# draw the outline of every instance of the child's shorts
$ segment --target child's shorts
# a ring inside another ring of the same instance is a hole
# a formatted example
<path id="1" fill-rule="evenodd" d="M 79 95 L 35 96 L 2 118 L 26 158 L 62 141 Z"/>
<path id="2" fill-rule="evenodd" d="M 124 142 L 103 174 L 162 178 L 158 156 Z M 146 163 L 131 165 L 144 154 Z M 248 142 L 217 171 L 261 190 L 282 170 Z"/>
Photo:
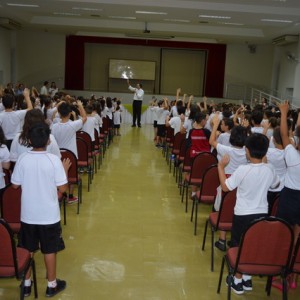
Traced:
<path id="1" fill-rule="evenodd" d="M 153 127 L 156 128 L 158 127 L 157 122 L 157 120 L 155 120 L 153 124 Z"/>
<path id="2" fill-rule="evenodd" d="M 28 223 L 21 222 L 21 227 L 19 241 L 19 246 L 26 249 L 31 252 L 36 252 L 40 247 L 42 254 L 49 254 L 56 253 L 64 249 L 65 245 L 62 236 L 62 230 L 60 222 L 54 224 L 46 225 L 26 224 Z"/>
<path id="3" fill-rule="evenodd" d="M 162 124 L 158 124 L 157 127 L 158 128 L 157 131 L 157 136 L 164 138 L 165 136 L 165 131 L 166 129 L 164 124 L 160 125 Z"/>
<path id="4" fill-rule="evenodd" d="M 120 124 L 116 125 L 115 123 L 114 127 L 115 129 L 119 129 L 120 128 Z"/>

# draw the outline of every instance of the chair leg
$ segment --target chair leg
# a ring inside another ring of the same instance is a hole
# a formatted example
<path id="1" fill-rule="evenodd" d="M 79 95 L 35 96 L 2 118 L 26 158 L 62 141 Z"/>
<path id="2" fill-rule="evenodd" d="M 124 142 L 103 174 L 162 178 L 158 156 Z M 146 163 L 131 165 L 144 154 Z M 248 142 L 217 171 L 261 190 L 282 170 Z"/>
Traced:
<path id="1" fill-rule="evenodd" d="M 192 198 L 192 203 L 191 218 L 190 220 L 192 223 L 193 219 L 194 212 L 195 206 L 195 201 L 197 200 L 195 196 L 193 197 Z"/>
<path id="2" fill-rule="evenodd" d="M 204 251 L 205 250 L 205 246 L 207 231 L 209 219 L 206 220 L 206 221 L 204 233 L 202 245 L 202 250 Z"/>
<path id="3" fill-rule="evenodd" d="M 182 204 L 183 202 L 184 197 L 185 185 L 185 181 L 183 181 L 182 186 L 181 200 Z"/>
<path id="4" fill-rule="evenodd" d="M 67 197 L 63 196 L 63 201 L 62 199 L 63 203 L 63 207 L 64 219 L 64 225 L 66 225 L 66 198 Z M 78 201 L 79 203 L 79 198 Z"/>
<path id="5" fill-rule="evenodd" d="M 214 269 L 214 231 L 215 233 L 213 226 L 211 228 L 211 270 L 213 273 Z"/>
<path id="6" fill-rule="evenodd" d="M 37 281 L 36 274 L 35 260 L 33 258 L 31 263 L 32 269 L 33 279 L 34 295 L 35 299 L 39 298 L 38 297 Z"/>
<path id="7" fill-rule="evenodd" d="M 198 207 L 198 200 L 196 197 L 195 210 L 195 216 L 194 231 L 194 235 L 197 235 L 197 221 Z"/>
<path id="8" fill-rule="evenodd" d="M 282 298 L 283 300 L 287 300 L 288 298 L 287 294 L 288 290 L 287 285 L 287 278 L 288 277 L 284 276 L 282 278 L 283 291 L 282 292 Z"/>
<path id="9" fill-rule="evenodd" d="M 221 286 L 223 274 L 225 262 L 225 256 L 223 256 L 221 267 L 220 272 L 219 281 L 217 291 L 218 295 L 220 292 Z"/>

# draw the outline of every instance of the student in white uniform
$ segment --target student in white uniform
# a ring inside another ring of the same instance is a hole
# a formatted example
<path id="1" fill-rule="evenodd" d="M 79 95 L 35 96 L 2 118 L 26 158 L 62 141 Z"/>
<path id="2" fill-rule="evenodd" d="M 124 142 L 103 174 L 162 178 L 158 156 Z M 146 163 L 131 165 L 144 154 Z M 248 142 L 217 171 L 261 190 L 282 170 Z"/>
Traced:
<path id="1" fill-rule="evenodd" d="M 174 137 L 179 131 L 180 133 L 181 125 L 184 123 L 185 119 L 185 107 L 183 106 L 179 106 L 177 112 L 178 110 L 178 115 L 176 116 L 174 116 L 170 119 L 168 116 L 166 120 L 166 124 L 167 128 L 169 126 L 174 129 Z"/>
<path id="2" fill-rule="evenodd" d="M 264 134 L 254 133 L 246 139 L 245 145 L 247 157 L 250 163 L 245 165 L 239 166 L 229 178 L 226 178 L 225 169 L 230 159 L 228 155 L 223 156 L 222 160 L 218 164 L 220 181 L 223 191 L 231 191 L 237 188 L 237 196 L 231 233 L 231 247 L 238 247 L 240 239 L 245 230 L 251 222 L 261 217 L 267 216 L 268 210 L 267 192 L 271 188 L 275 188 L 280 184 L 280 180 L 271 164 L 263 163 L 263 159 L 267 152 L 269 143 L 268 139 Z M 236 273 L 230 288 L 237 294 L 242 294 L 246 291 L 252 291 L 252 280 L 251 275 Z"/>
<path id="3" fill-rule="evenodd" d="M 46 292 L 46 297 L 51 297 L 55 295 L 66 288 L 66 281 L 57 279 L 56 274 L 56 257 L 57 253 L 65 248 L 64 242 L 61 235 L 60 214 L 57 190 L 62 193 L 68 188 L 67 173 L 70 166 L 70 160 L 64 160 L 63 164 L 58 157 L 46 151 L 46 146 L 49 141 L 50 130 L 47 124 L 44 122 L 35 124 L 29 131 L 28 137 L 33 147 L 32 150 L 22 154 L 19 158 L 14 169 L 11 180 L 13 188 L 22 188 L 21 205 L 21 226 L 19 244 L 33 254 L 40 249 L 43 254 L 46 268 L 46 274 L 48 282 Z M 31 270 L 29 270 L 25 276 L 24 289 L 23 291 L 25 296 L 29 296 L 31 292 Z"/>
<path id="4" fill-rule="evenodd" d="M 85 111 L 82 105 L 81 101 L 78 100 L 77 103 L 81 119 L 73 121 L 70 120 L 71 115 L 72 111 L 71 105 L 65 102 L 60 102 L 58 105 L 58 112 L 62 120 L 58 123 L 53 124 L 52 130 L 52 134 L 53 134 L 58 144 L 59 148 L 64 148 L 72 151 L 77 158 L 78 156 L 76 138 L 76 132 L 80 130 L 87 119 Z M 74 185 L 70 185 L 70 190 L 68 198 L 68 203 L 71 204 L 78 202 L 78 198 L 73 196 Z"/>

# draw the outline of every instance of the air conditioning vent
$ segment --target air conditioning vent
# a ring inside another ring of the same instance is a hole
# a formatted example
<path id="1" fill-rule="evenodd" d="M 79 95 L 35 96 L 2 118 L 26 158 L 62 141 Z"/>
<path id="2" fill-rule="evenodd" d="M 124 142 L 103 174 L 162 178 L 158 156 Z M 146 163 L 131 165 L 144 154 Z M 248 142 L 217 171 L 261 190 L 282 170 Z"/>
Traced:
<path id="1" fill-rule="evenodd" d="M 22 28 L 21 24 L 11 19 L 5 18 L 0 18 L 0 27 L 2 27 L 8 30 L 18 30 Z"/>
<path id="2" fill-rule="evenodd" d="M 273 39 L 272 42 L 272 44 L 277 46 L 281 46 L 289 44 L 298 42 L 299 38 L 299 36 L 297 35 L 284 35 Z"/>

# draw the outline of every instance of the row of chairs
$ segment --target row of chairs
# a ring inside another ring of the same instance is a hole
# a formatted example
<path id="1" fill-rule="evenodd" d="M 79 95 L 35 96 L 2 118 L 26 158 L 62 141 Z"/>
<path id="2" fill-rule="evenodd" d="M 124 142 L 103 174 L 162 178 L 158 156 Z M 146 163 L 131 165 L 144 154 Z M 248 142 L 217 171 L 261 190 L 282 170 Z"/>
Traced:
<path id="1" fill-rule="evenodd" d="M 284 221 L 274 217 L 278 202 L 278 198 L 274 205 L 270 216 L 257 221 L 250 225 L 243 235 L 239 247 L 229 249 L 223 259 L 220 274 L 219 282 L 217 292 L 221 292 L 220 291 L 225 262 L 229 270 L 228 299 L 231 299 L 231 285 L 234 275 L 238 272 L 253 275 L 261 275 L 267 276 L 266 292 L 270 296 L 272 279 L 273 276 L 280 276 L 283 284 L 283 299 L 287 299 L 287 287 L 286 278 L 290 273 L 300 273 L 300 236 L 294 248 L 294 241 L 293 232 L 290 226 Z M 193 199 L 193 203 L 191 215 L 191 222 L 195 214 L 194 231 L 195 235 L 197 231 L 197 219 L 198 205 L 201 203 L 210 205 L 214 204 L 217 188 L 220 184 L 218 174 L 216 157 L 212 153 L 204 152 L 199 154 L 192 160 L 189 155 L 190 151 L 184 134 L 178 133 L 172 138 L 166 139 L 167 146 L 164 154 L 169 155 L 170 159 L 167 159 L 170 173 L 173 163 L 173 173 L 180 189 L 182 203 L 185 195 L 186 199 L 185 211 L 188 211 L 188 188 L 192 185 L 198 186 L 199 190 Z M 210 225 L 211 231 L 211 271 L 214 271 L 214 233 L 218 230 L 227 231 L 231 231 L 235 202 L 236 204 L 236 190 L 227 193 L 223 193 L 219 211 L 217 212 L 212 211 L 206 221 L 205 226 L 202 244 L 202 250 L 205 250 L 205 245 L 208 225 Z M 179 174 L 186 173 L 184 178 Z M 284 239 L 280 238 L 285 235 Z"/>
<path id="2" fill-rule="evenodd" d="M 10 183 L 10 171 L 4 170 L 6 186 L 1 198 L 1 207 L 0 232 L 0 278 L 14 277 L 21 281 L 19 299 L 24 300 L 23 288 L 24 286 L 25 275 L 30 267 L 32 268 L 34 293 L 35 298 L 38 297 L 36 277 L 35 262 L 29 251 L 25 249 L 21 248 L 16 245 L 15 237 L 19 233 L 20 228 L 21 195 L 22 191 L 21 188 L 15 190 Z M 82 201 L 82 182 L 80 169 L 84 168 L 87 170 L 88 184 L 87 190 L 90 191 L 90 184 L 92 183 L 93 175 L 100 168 L 105 152 L 112 140 L 113 135 L 112 128 L 109 128 L 108 122 L 104 121 L 106 125 L 103 126 L 100 134 L 95 129 L 95 143 L 93 144 L 89 135 L 83 131 L 79 131 L 76 138 L 77 142 L 78 156 L 78 160 L 72 151 L 65 149 L 61 149 L 61 159 L 69 158 L 72 164 L 68 172 L 68 183 L 77 185 L 78 193 L 77 213 L 79 213 L 79 208 Z M 66 197 L 61 195 L 63 206 L 64 223 L 66 226 Z"/>

